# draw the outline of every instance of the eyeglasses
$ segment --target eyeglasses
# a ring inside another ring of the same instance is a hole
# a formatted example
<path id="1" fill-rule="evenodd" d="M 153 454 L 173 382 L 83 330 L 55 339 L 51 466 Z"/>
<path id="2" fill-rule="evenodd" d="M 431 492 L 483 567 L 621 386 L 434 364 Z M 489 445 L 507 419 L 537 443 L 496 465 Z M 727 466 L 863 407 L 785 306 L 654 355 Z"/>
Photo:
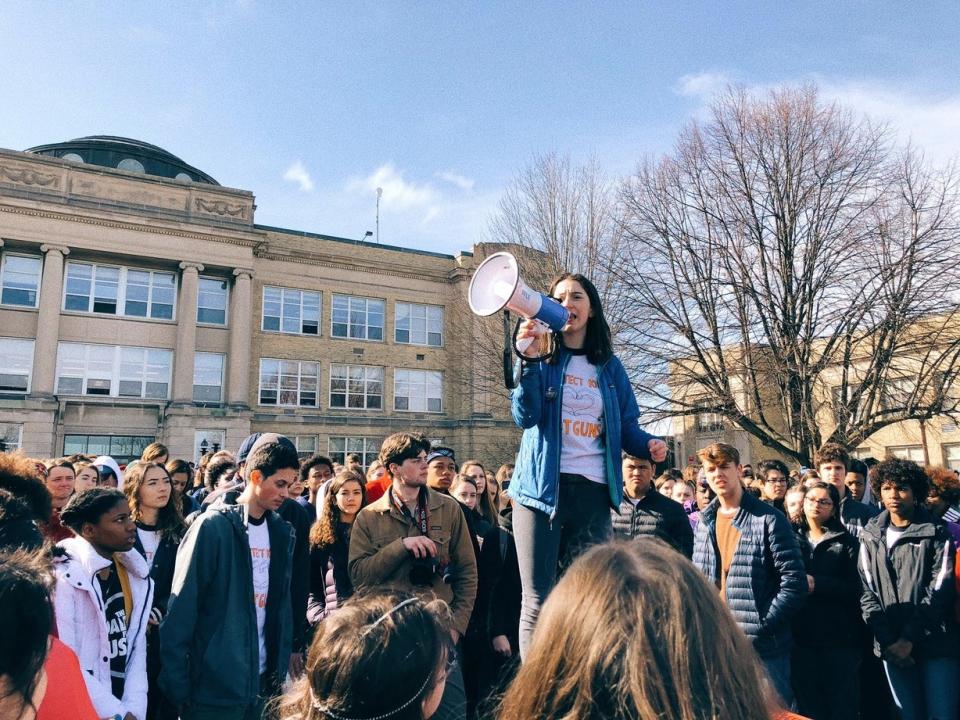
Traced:
<path id="1" fill-rule="evenodd" d="M 805 498 L 804 501 L 809 504 L 814 505 L 821 507 L 828 507 L 833 505 L 832 500 L 824 498 L 822 499 Z"/>

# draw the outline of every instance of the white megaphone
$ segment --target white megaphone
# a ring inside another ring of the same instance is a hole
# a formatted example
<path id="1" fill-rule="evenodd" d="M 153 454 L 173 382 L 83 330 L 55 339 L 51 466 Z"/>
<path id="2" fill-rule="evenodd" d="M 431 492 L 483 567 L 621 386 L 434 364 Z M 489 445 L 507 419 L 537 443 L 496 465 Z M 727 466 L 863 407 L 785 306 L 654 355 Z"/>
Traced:
<path id="1" fill-rule="evenodd" d="M 544 333 L 551 330 L 559 333 L 568 322 L 569 312 L 553 298 L 529 288 L 521 278 L 516 258 L 510 252 L 498 252 L 485 259 L 476 270 L 471 280 L 468 293 L 469 307 L 478 316 L 490 316 L 504 309 L 510 310 L 525 318 L 535 320 Z M 526 338 L 516 343 L 518 352 L 523 353 L 535 338 Z"/>

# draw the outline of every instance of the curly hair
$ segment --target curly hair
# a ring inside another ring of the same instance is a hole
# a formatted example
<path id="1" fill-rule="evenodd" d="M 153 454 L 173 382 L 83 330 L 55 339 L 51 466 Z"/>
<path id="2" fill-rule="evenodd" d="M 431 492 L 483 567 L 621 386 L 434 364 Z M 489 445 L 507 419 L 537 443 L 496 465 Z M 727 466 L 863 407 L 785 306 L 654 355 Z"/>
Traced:
<path id="1" fill-rule="evenodd" d="M 910 487 L 917 503 L 924 503 L 928 496 L 930 483 L 927 475 L 921 467 L 915 462 L 899 458 L 891 457 L 881 462 L 874 467 L 870 475 L 871 490 L 876 498 L 881 498 L 881 488 L 884 484 L 905 485 Z"/>
<path id="2" fill-rule="evenodd" d="M 849 453 L 845 447 L 837 443 L 825 443 L 814 455 L 814 465 L 818 470 L 823 464 L 831 462 L 840 462 L 845 468 L 849 468 L 851 459 Z"/>
<path id="3" fill-rule="evenodd" d="M 72 495 L 61 512 L 61 521 L 79 536 L 84 523 L 96 524 L 101 517 L 117 505 L 119 501 L 127 502 L 126 497 L 121 491 L 113 488 L 98 487 Z"/>
<path id="4" fill-rule="evenodd" d="M 309 537 L 310 547 L 326 548 L 332 546 L 337 540 L 336 530 L 341 520 L 341 511 L 336 502 L 337 493 L 348 482 L 357 482 L 361 490 L 361 510 L 367 503 L 364 477 L 358 470 L 343 469 L 332 480 L 323 500 L 323 506 L 320 510 L 318 518 L 311 528 Z"/>
<path id="5" fill-rule="evenodd" d="M 37 462 L 19 453 L 0 453 L 0 488 L 8 490 L 14 495 L 22 499 L 28 504 L 33 515 L 33 519 L 39 522 L 45 522 L 50 518 L 52 511 L 51 496 L 38 472 Z"/>
<path id="6" fill-rule="evenodd" d="M 960 499 L 960 479 L 958 479 L 956 472 L 947 468 L 939 466 L 935 467 L 929 466 L 924 469 L 930 484 L 929 491 L 929 495 L 938 498 L 948 505 L 955 505 Z"/>
<path id="7" fill-rule="evenodd" d="M 161 538 L 176 543 L 182 538 L 186 528 L 182 515 L 181 506 L 173 487 L 172 481 L 166 467 L 158 462 L 148 461 L 140 461 L 125 473 L 124 486 L 124 492 L 129 503 L 133 520 L 137 522 L 142 521 L 142 512 L 140 504 L 140 490 L 144 483 L 148 469 L 155 468 L 161 470 L 170 483 L 170 494 L 167 504 L 158 511 L 156 527 L 158 533 Z"/>

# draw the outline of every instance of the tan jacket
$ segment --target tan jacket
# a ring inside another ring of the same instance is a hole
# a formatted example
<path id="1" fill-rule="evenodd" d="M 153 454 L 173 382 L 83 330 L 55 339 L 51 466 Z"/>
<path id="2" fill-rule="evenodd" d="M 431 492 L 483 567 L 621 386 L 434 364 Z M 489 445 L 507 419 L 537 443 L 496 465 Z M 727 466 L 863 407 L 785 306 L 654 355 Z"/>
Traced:
<path id="1" fill-rule="evenodd" d="M 450 497 L 428 489 L 429 537 L 438 544 L 440 562 L 449 565 L 452 580 L 448 585 L 436 574 L 432 587 L 414 586 L 409 579 L 412 556 L 402 542 L 405 537 L 417 536 L 419 532 L 414 523 L 399 510 L 386 494 L 359 513 L 352 528 L 349 552 L 349 573 L 355 589 L 391 588 L 439 598 L 450 604 L 454 615 L 453 626 L 462 636 L 466 631 L 477 594 L 477 565 L 467 523 L 459 504 Z"/>

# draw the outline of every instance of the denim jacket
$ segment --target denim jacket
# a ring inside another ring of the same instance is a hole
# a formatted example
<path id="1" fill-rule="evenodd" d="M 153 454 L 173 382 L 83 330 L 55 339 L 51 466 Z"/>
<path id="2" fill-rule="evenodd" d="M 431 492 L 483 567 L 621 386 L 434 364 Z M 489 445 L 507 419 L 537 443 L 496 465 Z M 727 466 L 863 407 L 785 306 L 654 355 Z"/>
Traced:
<path id="1" fill-rule="evenodd" d="M 515 423 L 524 430 L 509 493 L 514 500 L 527 507 L 545 512 L 552 518 L 556 512 L 560 471 L 563 379 L 571 354 L 561 346 L 554 362 L 523 363 L 521 370 L 520 383 L 512 394 L 512 413 Z M 602 365 L 597 367 L 598 382 L 603 404 L 602 433 L 600 439 L 604 447 L 604 465 L 611 507 L 619 510 L 623 494 L 621 463 L 621 449 L 638 458 L 650 458 L 648 442 L 655 437 L 641 429 L 638 423 L 639 411 L 633 390 L 622 364 L 614 355 Z"/>

